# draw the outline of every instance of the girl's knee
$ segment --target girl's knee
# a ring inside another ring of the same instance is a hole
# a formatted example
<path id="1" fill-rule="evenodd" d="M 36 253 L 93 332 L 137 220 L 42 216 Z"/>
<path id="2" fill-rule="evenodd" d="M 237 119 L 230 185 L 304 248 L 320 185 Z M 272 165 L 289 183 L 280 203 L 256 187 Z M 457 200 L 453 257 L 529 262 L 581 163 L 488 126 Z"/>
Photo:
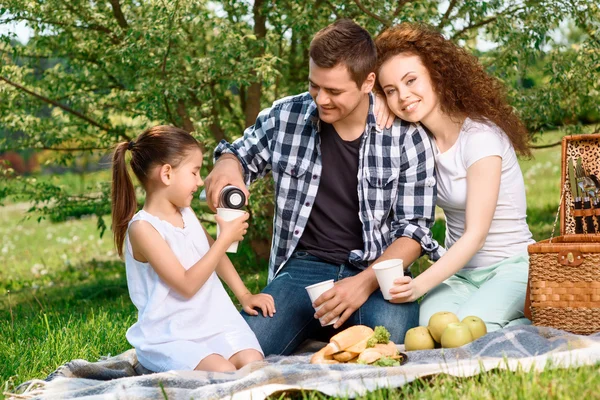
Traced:
<path id="1" fill-rule="evenodd" d="M 239 352 L 233 355 L 229 360 L 235 367 L 239 369 L 248 364 L 256 361 L 260 361 L 264 359 L 263 355 L 259 351 L 252 349 L 247 349 Z"/>
<path id="2" fill-rule="evenodd" d="M 220 372 L 232 372 L 237 370 L 236 366 L 232 363 L 221 356 L 216 354 L 211 354 L 200 361 L 200 363 L 196 366 L 195 370 L 201 371 Z"/>

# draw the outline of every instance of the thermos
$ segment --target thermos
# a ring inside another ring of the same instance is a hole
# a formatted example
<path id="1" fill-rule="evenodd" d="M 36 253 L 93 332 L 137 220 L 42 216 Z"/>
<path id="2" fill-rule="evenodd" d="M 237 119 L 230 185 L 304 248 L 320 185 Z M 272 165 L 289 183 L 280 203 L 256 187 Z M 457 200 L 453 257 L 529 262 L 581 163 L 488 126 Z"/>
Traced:
<path id="1" fill-rule="evenodd" d="M 237 187 L 232 185 L 227 185 L 220 191 L 218 208 L 240 209 L 245 206 L 246 198 L 244 193 L 241 189 Z M 202 190 L 199 196 L 199 200 L 203 203 L 207 203 L 206 195 L 206 191 Z"/>

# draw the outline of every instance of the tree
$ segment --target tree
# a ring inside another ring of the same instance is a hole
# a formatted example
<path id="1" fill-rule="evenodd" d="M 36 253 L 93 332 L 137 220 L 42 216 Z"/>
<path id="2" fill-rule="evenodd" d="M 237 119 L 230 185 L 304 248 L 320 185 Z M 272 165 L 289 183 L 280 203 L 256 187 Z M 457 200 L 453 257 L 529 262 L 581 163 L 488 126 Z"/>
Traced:
<path id="1" fill-rule="evenodd" d="M 600 38 L 598 34 L 600 11 L 595 3 L 582 0 L 490 1 L 460 0 L 439 1 L 387 0 L 321 0 L 301 2 L 289 0 L 223 1 L 177 0 L 172 2 L 153 0 L 111 0 L 107 1 L 61 0 L 4 0 L 0 10 L 0 22 L 25 21 L 36 33 L 26 45 L 16 44 L 10 35 L 4 35 L 0 44 L 0 126 L 19 135 L 5 135 L 0 138 L 0 152 L 22 149 L 52 150 L 54 162 L 68 164 L 84 153 L 105 155 L 116 142 L 133 138 L 146 127 L 158 123 L 173 124 L 194 133 L 210 151 L 218 140 L 237 138 L 261 110 L 276 98 L 305 90 L 308 64 L 308 46 L 314 33 L 337 18 L 351 17 L 374 34 L 400 21 L 420 21 L 435 25 L 449 37 L 475 51 L 478 38 L 485 38 L 496 46 L 478 55 L 490 71 L 510 86 L 510 99 L 532 131 L 567 122 L 563 129 L 577 129 L 577 121 L 571 117 L 598 102 Z M 99 228 L 105 228 L 102 217 L 108 210 L 108 184 L 97 193 L 75 197 L 56 187 L 23 179 L 13 179 L 0 187 L 0 197 L 18 194 L 21 198 L 35 202 L 35 208 L 53 216 L 83 203 L 99 216 Z M 567 20 L 580 34 L 578 43 L 563 43 L 554 37 Z M 261 185 L 258 190 L 267 196 L 259 202 L 254 195 L 253 210 L 268 219 L 268 185 Z M 532 70 L 538 71 L 543 70 L 541 82 L 532 87 L 517 84 Z"/>

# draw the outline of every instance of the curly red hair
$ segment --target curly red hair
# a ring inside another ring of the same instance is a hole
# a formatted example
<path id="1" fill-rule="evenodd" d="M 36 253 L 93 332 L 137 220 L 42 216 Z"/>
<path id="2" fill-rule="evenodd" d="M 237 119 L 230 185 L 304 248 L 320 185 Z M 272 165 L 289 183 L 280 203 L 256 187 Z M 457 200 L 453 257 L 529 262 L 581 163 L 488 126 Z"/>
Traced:
<path id="1" fill-rule="evenodd" d="M 505 88 L 501 81 L 487 74 L 477 58 L 449 40 L 433 28 L 424 24 L 402 23 L 384 31 L 376 38 L 377 54 L 377 73 L 386 61 L 399 54 L 406 53 L 418 56 L 429 72 L 433 87 L 439 98 L 441 110 L 448 115 L 465 115 L 474 120 L 483 121 L 488 120 L 493 122 L 506 133 L 517 153 L 526 156 L 532 155 L 529 148 L 529 136 L 526 128 L 507 101 Z M 381 92 L 381 87 L 377 83 L 377 89 Z"/>

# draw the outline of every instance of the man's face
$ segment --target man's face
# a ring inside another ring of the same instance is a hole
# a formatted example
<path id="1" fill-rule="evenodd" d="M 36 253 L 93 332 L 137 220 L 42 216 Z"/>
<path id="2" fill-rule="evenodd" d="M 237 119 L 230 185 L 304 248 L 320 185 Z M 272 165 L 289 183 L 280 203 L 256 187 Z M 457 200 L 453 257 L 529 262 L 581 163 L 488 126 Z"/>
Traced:
<path id="1" fill-rule="evenodd" d="M 370 92 L 372 85 L 368 77 L 364 84 L 359 88 L 354 80 L 352 80 L 349 72 L 347 68 L 344 64 L 339 64 L 332 68 L 323 68 L 316 65 L 311 58 L 309 65 L 309 92 L 317 105 L 320 119 L 327 123 L 331 124 L 342 121 L 353 113 L 361 101 L 365 99 L 365 94 Z"/>

